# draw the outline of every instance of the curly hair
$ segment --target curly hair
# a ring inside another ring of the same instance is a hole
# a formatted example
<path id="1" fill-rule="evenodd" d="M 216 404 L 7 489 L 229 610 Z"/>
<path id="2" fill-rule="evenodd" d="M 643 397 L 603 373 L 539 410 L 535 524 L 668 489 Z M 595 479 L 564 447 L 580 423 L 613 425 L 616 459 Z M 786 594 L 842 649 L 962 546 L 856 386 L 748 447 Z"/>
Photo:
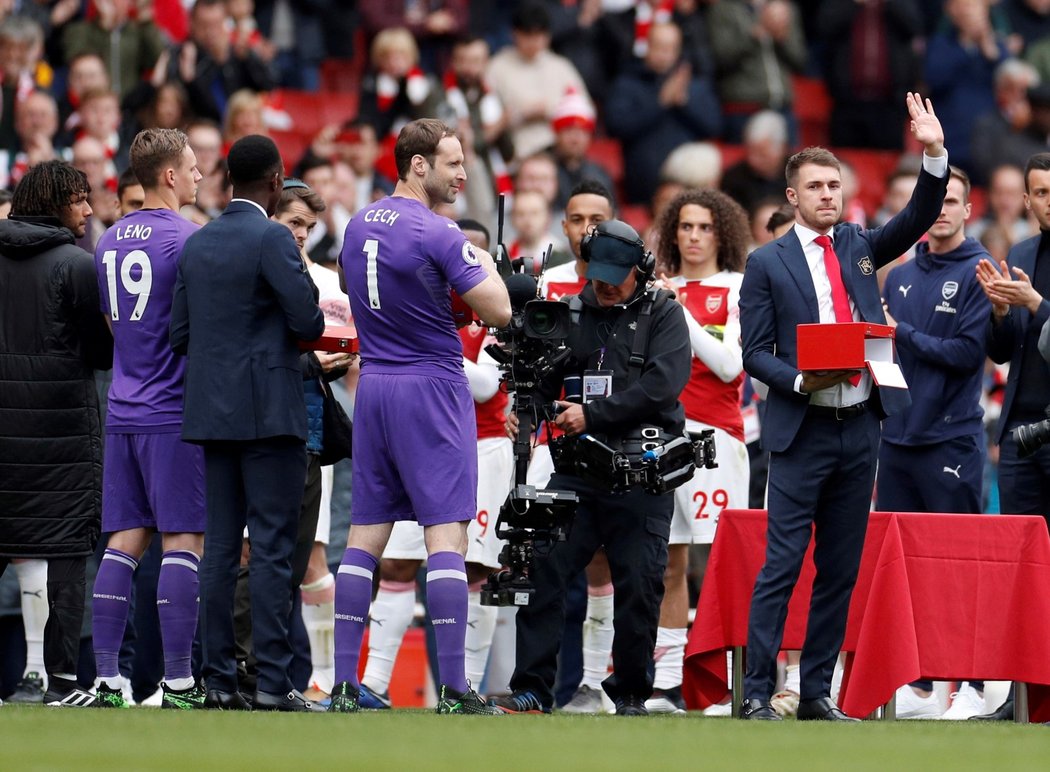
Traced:
<path id="1" fill-rule="evenodd" d="M 59 217 L 60 212 L 71 204 L 73 198 L 91 193 L 91 187 L 84 172 L 76 169 L 68 162 L 54 160 L 39 163 L 29 168 L 13 192 L 11 216 Z"/>
<path id="2" fill-rule="evenodd" d="M 744 268 L 750 236 L 747 216 L 743 208 L 734 200 L 724 193 L 713 189 L 688 189 L 678 194 L 667 206 L 657 225 L 657 236 L 662 266 L 674 276 L 681 271 L 681 258 L 677 235 L 680 211 L 684 206 L 692 204 L 708 209 L 712 216 L 718 246 L 717 263 L 718 269 L 739 272 Z"/>

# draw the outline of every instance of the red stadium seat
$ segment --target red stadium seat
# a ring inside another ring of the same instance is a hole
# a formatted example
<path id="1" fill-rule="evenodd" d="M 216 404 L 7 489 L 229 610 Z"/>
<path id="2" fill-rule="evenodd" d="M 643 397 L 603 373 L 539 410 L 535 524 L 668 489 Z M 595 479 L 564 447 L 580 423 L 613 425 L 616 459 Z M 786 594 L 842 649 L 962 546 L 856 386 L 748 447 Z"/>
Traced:
<path id="1" fill-rule="evenodd" d="M 885 194 L 887 177 L 894 171 L 900 161 L 900 154 L 895 151 L 887 151 L 847 148 L 835 148 L 831 151 L 840 159 L 848 163 L 855 170 L 859 187 L 858 196 L 869 218 L 877 211 Z"/>
<path id="2" fill-rule="evenodd" d="M 620 143 L 617 139 L 602 137 L 595 137 L 592 141 L 587 153 L 589 159 L 601 165 L 608 173 L 614 184 L 619 189 L 622 185 L 624 174 L 624 165 Z"/>
<path id="3" fill-rule="evenodd" d="M 652 219 L 648 206 L 635 204 L 625 204 L 620 207 L 619 215 L 622 220 L 633 227 L 640 234 L 644 234 L 649 227 Z"/>
<path id="4" fill-rule="evenodd" d="M 719 143 L 719 147 L 722 157 L 722 167 L 723 171 L 744 159 L 746 152 L 744 145 L 739 145 Z"/>
<path id="5" fill-rule="evenodd" d="M 971 214 L 968 222 L 972 223 L 981 218 L 984 214 L 987 208 L 987 197 L 985 189 L 979 186 L 972 186 L 970 192 L 969 199 L 972 206 Z"/>
<path id="6" fill-rule="evenodd" d="M 312 142 L 314 134 L 301 132 L 296 130 L 286 131 L 271 130 L 270 135 L 277 146 L 283 160 L 286 172 L 289 176 Z"/>
<path id="7" fill-rule="evenodd" d="M 817 145 L 826 146 L 829 140 L 829 120 L 833 102 L 822 79 L 799 76 L 793 76 L 792 83 L 795 95 L 794 110 L 799 123 L 799 131 L 801 146 Z"/>

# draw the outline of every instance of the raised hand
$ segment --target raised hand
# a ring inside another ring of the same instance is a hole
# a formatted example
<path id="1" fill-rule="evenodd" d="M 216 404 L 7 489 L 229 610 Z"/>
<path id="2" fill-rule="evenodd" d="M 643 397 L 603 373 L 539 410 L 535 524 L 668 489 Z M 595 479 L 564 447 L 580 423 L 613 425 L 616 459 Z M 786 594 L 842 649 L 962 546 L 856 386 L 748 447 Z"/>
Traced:
<path id="1" fill-rule="evenodd" d="M 941 156 L 945 153 L 943 128 L 933 109 L 930 99 L 924 101 L 918 93 L 909 92 L 906 97 L 906 102 L 911 119 L 910 130 L 917 140 L 924 145 L 925 153 L 932 157 Z"/>

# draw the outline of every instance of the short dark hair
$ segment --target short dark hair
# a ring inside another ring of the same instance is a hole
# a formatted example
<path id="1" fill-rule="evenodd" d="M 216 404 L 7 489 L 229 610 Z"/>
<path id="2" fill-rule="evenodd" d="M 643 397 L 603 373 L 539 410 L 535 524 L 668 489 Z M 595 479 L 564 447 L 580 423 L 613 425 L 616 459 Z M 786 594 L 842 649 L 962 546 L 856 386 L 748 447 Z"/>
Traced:
<path id="1" fill-rule="evenodd" d="M 230 149 L 226 159 L 231 181 L 235 186 L 250 185 L 264 181 L 283 169 L 283 163 L 276 145 L 271 138 L 260 135 L 248 135 L 236 141 Z"/>
<path id="2" fill-rule="evenodd" d="M 396 141 L 394 154 L 399 180 L 407 180 L 411 164 L 411 159 L 416 155 L 422 155 L 430 165 L 434 165 L 438 145 L 443 138 L 456 136 L 455 130 L 440 120 L 426 118 L 413 121 L 402 128 Z"/>
<path id="3" fill-rule="evenodd" d="M 822 147 L 813 146 L 805 148 L 789 157 L 786 164 L 785 176 L 788 187 L 795 188 L 797 184 L 799 169 L 806 164 L 813 164 L 831 168 L 841 171 L 840 163 L 833 153 Z"/>
<path id="4" fill-rule="evenodd" d="M 221 5 L 225 6 L 225 0 L 196 0 L 190 10 L 191 17 L 196 10 Z"/>
<path id="5" fill-rule="evenodd" d="M 119 175 L 117 183 L 117 193 L 118 199 L 122 198 L 125 191 L 130 187 L 141 185 L 133 169 L 129 167 Z"/>
<path id="6" fill-rule="evenodd" d="M 718 270 L 742 271 L 745 263 L 750 234 L 746 212 L 738 203 L 726 194 L 714 189 L 693 189 L 682 190 L 666 207 L 658 223 L 657 231 L 662 261 L 674 275 L 681 271 L 681 254 L 678 246 L 677 233 L 681 209 L 688 205 L 695 205 L 708 209 L 711 214 L 715 233 L 718 243 L 717 264 Z"/>
<path id="7" fill-rule="evenodd" d="M 787 202 L 779 206 L 769 217 L 765 225 L 765 229 L 772 235 L 782 226 L 795 220 L 795 211 L 793 206 Z"/>
<path id="8" fill-rule="evenodd" d="M 275 214 L 280 214 L 287 210 L 294 201 L 301 201 L 315 214 L 319 214 L 325 211 L 327 207 L 321 195 L 308 186 L 298 185 L 294 187 L 288 187 L 283 190 L 277 206 Z"/>
<path id="9" fill-rule="evenodd" d="M 546 5 L 536 0 L 527 0 L 520 2 L 511 17 L 511 30 L 522 32 L 549 32 L 551 28 L 551 17 Z"/>
<path id="10" fill-rule="evenodd" d="M 1050 152 L 1040 152 L 1032 155 L 1028 160 L 1025 166 L 1024 172 L 1025 192 L 1030 192 L 1029 179 L 1030 172 L 1035 171 L 1050 171 Z"/>
<path id="11" fill-rule="evenodd" d="M 480 232 L 484 235 L 486 243 L 491 243 L 491 238 L 490 233 L 487 227 L 477 220 L 469 218 L 457 220 L 456 224 L 457 224 L 461 231 L 471 230 Z"/>
<path id="12" fill-rule="evenodd" d="M 60 211 L 71 204 L 71 199 L 82 194 L 87 196 L 92 190 L 85 174 L 65 161 L 52 160 L 39 163 L 29 168 L 16 187 L 12 199 L 11 216 L 44 217 L 58 217 Z"/>
<path id="13" fill-rule="evenodd" d="M 331 167 L 334 165 L 332 160 L 323 156 L 318 155 L 311 150 L 307 150 L 294 169 L 294 175 L 298 178 L 302 178 L 309 172 L 315 169 L 325 167 Z"/>
<path id="14" fill-rule="evenodd" d="M 129 151 L 130 167 L 143 187 L 155 187 L 159 182 L 159 176 L 166 167 L 179 165 L 183 151 L 188 145 L 188 136 L 179 129 L 148 128 L 141 131 L 135 136 Z"/>
<path id="15" fill-rule="evenodd" d="M 968 203 L 971 186 L 971 182 L 967 173 L 960 168 L 953 165 L 949 165 L 949 180 L 952 178 L 958 179 L 962 184 L 964 189 L 963 204 Z"/>
<path id="16" fill-rule="evenodd" d="M 570 191 L 568 198 L 570 199 L 578 195 L 583 195 L 588 194 L 602 197 L 609 201 L 610 207 L 615 213 L 616 209 L 612 194 L 604 184 L 593 178 L 585 178 L 576 184 Z"/>
<path id="17" fill-rule="evenodd" d="M 473 33 L 467 32 L 455 38 L 452 44 L 452 48 L 453 50 L 460 47 L 469 46 L 479 42 L 488 44 L 484 37 Z"/>

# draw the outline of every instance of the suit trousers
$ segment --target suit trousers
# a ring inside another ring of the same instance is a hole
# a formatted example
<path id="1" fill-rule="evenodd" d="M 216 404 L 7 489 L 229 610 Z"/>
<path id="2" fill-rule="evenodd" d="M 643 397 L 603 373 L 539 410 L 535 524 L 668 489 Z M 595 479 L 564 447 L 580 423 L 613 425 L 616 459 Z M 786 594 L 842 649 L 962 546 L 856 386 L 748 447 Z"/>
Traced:
<path id="1" fill-rule="evenodd" d="M 237 690 L 234 624 L 234 599 L 244 528 L 247 524 L 251 545 L 249 587 L 254 650 L 258 663 L 258 690 L 272 694 L 286 694 L 292 687 L 287 673 L 292 655 L 287 626 L 292 601 L 291 562 L 297 534 L 307 461 L 304 441 L 290 436 L 249 441 L 210 442 L 204 443 L 208 515 L 200 577 L 203 674 L 209 688 L 232 692 Z"/>
<path id="2" fill-rule="evenodd" d="M 553 707 L 553 692 L 565 616 L 565 595 L 568 582 L 585 568 L 601 545 L 605 547 L 614 585 L 614 637 L 612 654 L 614 671 L 603 683 L 604 690 L 614 700 L 624 695 L 647 699 L 652 693 L 654 652 L 673 507 L 673 493 L 653 496 L 637 488 L 619 496 L 595 489 L 576 478 L 555 473 L 546 488 L 553 490 L 573 490 L 581 498 L 566 540 L 555 544 L 549 551 L 537 549 L 530 575 L 536 590 L 529 604 L 517 610 L 516 668 L 510 683 L 513 690 L 534 690 L 545 706 Z"/>
<path id="3" fill-rule="evenodd" d="M 321 496 L 321 471 L 320 456 L 308 453 L 308 464 L 305 489 L 302 500 L 296 541 L 291 562 L 291 588 L 293 595 L 298 591 L 307 571 L 316 536 Z M 253 687 L 256 681 L 257 661 L 252 649 L 251 597 L 250 592 L 250 571 L 248 566 L 241 566 L 238 572 L 237 587 L 235 595 L 235 617 L 236 659 L 244 666 L 239 679 L 243 687 Z"/>
<path id="4" fill-rule="evenodd" d="M 834 665 L 844 637 L 848 609 L 861 558 L 873 488 L 881 429 L 879 419 L 870 411 L 844 421 L 809 411 L 789 449 L 770 455 L 766 560 L 755 583 L 750 610 L 744 697 L 769 700 L 776 686 L 776 657 L 781 647 L 788 606 L 815 526 L 815 577 L 800 668 L 802 699 L 829 697 Z"/>

